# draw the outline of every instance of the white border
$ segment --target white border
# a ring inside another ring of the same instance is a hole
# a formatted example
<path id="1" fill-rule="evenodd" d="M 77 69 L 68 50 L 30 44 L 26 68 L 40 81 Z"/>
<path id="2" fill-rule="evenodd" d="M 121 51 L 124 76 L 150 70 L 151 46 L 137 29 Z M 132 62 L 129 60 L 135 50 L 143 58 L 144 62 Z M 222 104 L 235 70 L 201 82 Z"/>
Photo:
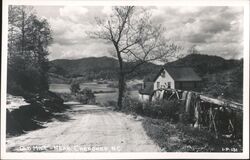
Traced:
<path id="1" fill-rule="evenodd" d="M 97 0 L 87 1 L 74 0 L 69 1 L 53 0 L 3 0 L 2 35 L 2 59 L 1 66 L 2 64 L 1 87 L 1 137 L 1 159 L 42 159 L 40 158 L 52 159 L 114 159 L 165 159 L 169 158 L 174 159 L 185 159 L 183 158 L 192 159 L 210 158 L 213 159 L 222 159 L 226 158 L 231 159 L 237 159 L 241 158 L 245 159 L 249 158 L 249 0 L 178 0 L 179 1 L 173 0 L 129 0 L 111 0 L 107 1 L 103 0 L 95 1 Z M 243 120 L 243 153 L 190 153 L 186 152 L 174 153 L 151 153 L 147 152 L 135 153 L 88 153 L 12 153 L 6 152 L 6 147 L 5 145 L 6 141 L 5 137 L 6 137 L 5 131 L 6 127 L 6 105 L 5 107 L 6 102 L 7 58 L 7 42 L 8 26 L 7 28 L 8 20 L 8 5 L 12 5 L 35 5 L 54 6 L 71 5 L 94 6 L 107 6 L 124 5 L 147 6 L 161 5 L 162 6 L 240 6 L 244 7 L 244 84 L 243 82 L 244 87 L 243 91 L 244 95 L 243 102 L 244 109 Z"/>

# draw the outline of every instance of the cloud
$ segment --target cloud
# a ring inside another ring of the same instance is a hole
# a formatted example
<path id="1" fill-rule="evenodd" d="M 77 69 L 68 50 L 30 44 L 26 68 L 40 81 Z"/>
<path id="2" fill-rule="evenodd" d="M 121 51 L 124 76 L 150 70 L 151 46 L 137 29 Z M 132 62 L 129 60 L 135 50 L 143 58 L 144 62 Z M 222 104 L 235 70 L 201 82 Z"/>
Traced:
<path id="1" fill-rule="evenodd" d="M 87 14 L 88 13 L 88 9 L 84 7 L 69 6 L 65 6 L 65 7 L 59 9 L 60 16 L 64 18 L 68 19 L 74 22 L 78 22 L 80 20 L 81 16 L 83 16 Z"/>
<path id="2" fill-rule="evenodd" d="M 102 13 L 108 15 L 112 14 L 112 7 L 108 6 L 104 6 L 102 10 Z"/>
<path id="3" fill-rule="evenodd" d="M 105 16 L 103 15 L 107 13 L 102 13 L 102 9 L 107 10 L 108 8 L 104 9 L 104 7 L 78 7 L 74 6 L 70 7 L 66 6 L 58 8 L 59 16 L 49 17 L 48 20 L 52 29 L 53 40 L 53 44 L 49 48 L 50 54 L 48 59 L 54 59 L 67 58 L 72 59 L 92 56 L 96 57 L 101 56 L 109 56 L 111 48 L 109 44 L 105 42 L 98 40 L 93 40 L 88 37 L 86 33 L 89 31 L 93 30 L 95 21 L 95 17 Z"/>
<path id="4" fill-rule="evenodd" d="M 229 24 L 228 21 L 221 21 L 220 19 L 218 20 L 206 19 L 208 20 L 203 20 L 205 21 L 201 22 L 201 30 L 202 32 L 215 34 L 223 31 L 229 31 L 231 28 L 230 22 Z"/>
<path id="5" fill-rule="evenodd" d="M 239 58 L 243 56 L 243 48 L 242 44 L 243 40 L 243 8 L 239 7 L 160 7 L 152 11 L 157 10 L 156 12 L 159 13 L 160 12 L 165 14 L 153 14 L 157 23 L 162 23 L 166 30 L 165 35 L 178 42 L 186 48 L 195 45 L 200 49 L 202 53 L 207 54 L 211 54 L 221 56 L 225 58 L 233 58 L 237 57 Z"/>
<path id="6" fill-rule="evenodd" d="M 203 53 L 210 55 L 214 55 L 221 56 L 228 59 L 237 59 L 242 58 L 242 53 L 241 53 L 243 50 L 243 46 L 236 43 L 227 43 L 221 42 L 219 43 L 218 42 L 214 43 L 204 44 L 200 46 L 200 51 Z"/>
<path id="7" fill-rule="evenodd" d="M 56 43 L 52 44 L 49 48 L 49 51 L 54 54 L 50 54 L 48 58 L 51 60 L 56 59 L 75 59 L 87 57 L 95 57 L 106 56 L 110 56 L 110 52 L 112 51 L 112 46 L 111 46 L 108 44 L 97 42 L 92 41 L 92 42 L 84 44 L 77 44 L 67 45 L 63 45 Z"/>
<path id="8" fill-rule="evenodd" d="M 52 31 L 53 31 L 54 43 L 58 43 L 62 45 L 67 45 L 84 43 L 86 40 L 86 31 L 90 30 L 92 27 L 91 25 L 87 25 L 78 23 L 74 23 L 70 21 L 65 20 L 58 18 L 54 19 L 51 19 L 49 20 L 51 25 Z"/>
<path id="9" fill-rule="evenodd" d="M 198 50 L 203 54 L 217 55 L 226 58 L 239 58 L 243 56 L 243 7 L 226 7 L 222 6 L 200 7 L 188 7 L 184 6 L 166 7 L 150 6 L 152 7 L 146 7 L 151 10 L 153 18 L 153 23 L 162 24 L 166 31 L 164 35 L 179 44 L 184 48 L 183 53 L 187 51 L 189 47 L 196 45 Z M 75 58 L 91 56 L 109 56 L 112 46 L 103 41 L 92 40 L 87 37 L 86 31 L 90 31 L 95 29 L 95 18 L 97 17 L 102 18 L 112 13 L 111 7 L 107 6 L 57 6 L 54 11 L 49 14 L 46 13 L 44 7 L 38 7 L 40 16 L 47 17 L 53 31 L 54 42 L 50 47 L 51 54 L 49 57 L 50 59 L 65 58 Z M 53 6 L 48 8 L 52 10 Z"/>

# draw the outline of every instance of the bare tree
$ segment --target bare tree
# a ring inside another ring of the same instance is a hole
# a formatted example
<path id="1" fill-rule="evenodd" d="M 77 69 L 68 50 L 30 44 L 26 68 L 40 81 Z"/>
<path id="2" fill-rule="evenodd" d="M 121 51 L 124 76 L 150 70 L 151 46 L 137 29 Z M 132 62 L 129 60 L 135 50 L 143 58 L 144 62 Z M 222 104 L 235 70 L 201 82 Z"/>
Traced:
<path id="1" fill-rule="evenodd" d="M 110 42 L 113 44 L 115 51 L 115 56 L 118 60 L 119 64 L 119 82 L 118 109 L 120 110 L 122 107 L 122 102 L 124 94 L 125 88 L 125 76 L 133 72 L 139 67 L 143 64 L 151 61 L 166 60 L 175 54 L 175 51 L 179 48 L 173 43 L 172 43 L 164 37 L 164 29 L 162 25 L 153 23 L 150 12 L 144 8 L 131 6 L 124 6 L 120 7 L 112 7 L 112 14 L 104 19 L 96 19 L 97 23 L 97 30 L 90 33 L 91 38 L 97 38 L 105 40 Z M 127 68 L 124 67 L 124 62 L 133 62 L 134 65 Z"/>
<path id="2" fill-rule="evenodd" d="M 25 55 L 25 50 L 26 50 L 25 46 L 27 41 L 26 36 L 27 38 L 27 31 L 29 23 L 31 23 L 31 15 L 34 14 L 33 7 L 21 6 L 15 6 L 11 5 L 9 6 L 8 15 L 8 22 L 9 20 L 8 27 L 8 55 L 9 59 L 14 54 L 19 54 L 23 56 Z"/>
<path id="3" fill-rule="evenodd" d="M 192 45 L 187 51 L 188 56 L 189 55 L 192 54 L 198 54 L 201 53 L 197 50 L 196 46 L 197 47 L 196 45 Z"/>

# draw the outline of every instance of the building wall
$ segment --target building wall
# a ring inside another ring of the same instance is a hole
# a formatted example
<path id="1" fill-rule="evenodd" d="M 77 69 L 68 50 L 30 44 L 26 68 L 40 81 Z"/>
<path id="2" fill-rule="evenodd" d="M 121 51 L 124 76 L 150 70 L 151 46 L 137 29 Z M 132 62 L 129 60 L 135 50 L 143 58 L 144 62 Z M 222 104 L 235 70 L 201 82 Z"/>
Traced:
<path id="1" fill-rule="evenodd" d="M 159 82 L 159 86 L 161 86 L 158 88 L 165 88 L 163 87 L 167 88 L 168 86 L 169 81 L 170 83 L 170 88 L 175 89 L 175 81 L 173 79 L 166 70 L 164 70 L 165 74 L 165 75 L 163 78 L 160 74 L 159 76 L 154 83 L 154 90 L 158 89 L 157 84 L 157 82 Z"/>

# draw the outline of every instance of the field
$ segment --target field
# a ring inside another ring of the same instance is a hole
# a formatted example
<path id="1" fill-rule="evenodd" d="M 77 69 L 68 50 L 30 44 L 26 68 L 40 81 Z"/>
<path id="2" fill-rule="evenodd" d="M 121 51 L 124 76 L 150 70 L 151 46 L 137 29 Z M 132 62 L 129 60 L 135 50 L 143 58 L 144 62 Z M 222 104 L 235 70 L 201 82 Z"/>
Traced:
<path id="1" fill-rule="evenodd" d="M 93 91 L 104 91 L 102 92 L 109 91 L 116 91 L 116 89 L 114 88 L 108 87 L 108 84 L 100 84 L 93 82 L 89 83 L 81 83 L 80 86 L 81 89 L 86 88 L 88 88 L 92 90 Z M 50 86 L 49 90 L 53 92 L 66 93 L 70 93 L 70 84 L 50 84 Z"/>
<path id="2" fill-rule="evenodd" d="M 80 86 L 81 89 L 86 88 L 88 88 L 92 90 L 92 91 L 99 92 L 112 92 L 110 93 L 95 93 L 96 98 L 96 102 L 102 104 L 103 104 L 109 101 L 117 101 L 118 95 L 118 89 L 116 88 L 108 87 L 108 84 L 99 84 L 95 82 L 91 82 L 89 83 L 81 83 Z M 50 84 L 50 86 L 49 90 L 56 93 L 70 93 L 70 85 L 68 84 Z M 134 97 L 132 98 L 137 98 L 138 96 L 138 90 L 133 89 L 135 90 L 129 90 L 129 96 Z M 129 84 L 131 84 L 130 82 Z"/>

